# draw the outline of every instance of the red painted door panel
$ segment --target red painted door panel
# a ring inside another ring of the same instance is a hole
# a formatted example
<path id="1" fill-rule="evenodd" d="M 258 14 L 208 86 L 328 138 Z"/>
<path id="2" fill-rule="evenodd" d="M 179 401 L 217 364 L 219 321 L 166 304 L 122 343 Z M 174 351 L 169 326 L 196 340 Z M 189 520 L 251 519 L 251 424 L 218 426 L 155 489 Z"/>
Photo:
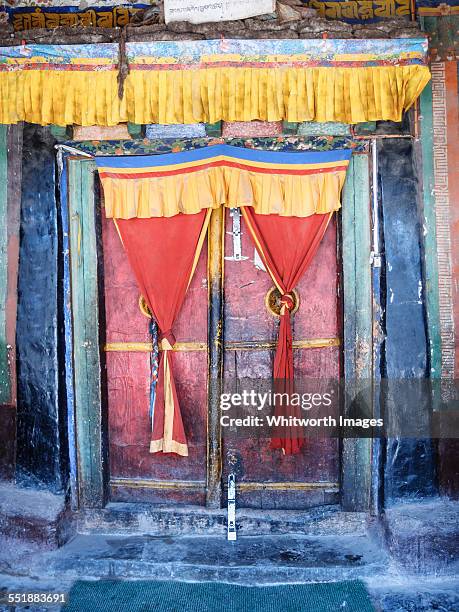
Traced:
<path id="1" fill-rule="evenodd" d="M 307 440 L 299 455 L 284 456 L 281 451 L 269 449 L 269 440 L 224 438 L 224 480 L 230 471 L 236 474 L 239 506 L 297 508 L 337 501 L 336 487 L 339 471 L 339 456 L 337 440 Z M 242 224 L 242 253 L 249 258 L 242 261 L 225 261 L 225 377 L 230 378 L 271 378 L 274 350 L 256 348 L 256 342 L 276 341 L 278 319 L 269 313 L 265 305 L 265 295 L 273 284 L 267 273 L 256 268 L 254 264 L 254 248 L 249 234 Z M 314 260 L 297 287 L 300 297 L 300 307 L 293 319 L 293 341 L 334 338 L 338 337 L 336 230 L 336 224 L 332 221 Z M 307 378 L 337 378 L 339 374 L 339 347 L 332 346 L 324 348 L 304 348 L 294 350 L 295 376 Z M 255 343 L 254 349 L 246 350 L 230 350 L 231 344 L 242 341 Z M 232 255 L 232 241 L 226 240 L 226 256 Z M 231 218 L 227 215 L 227 225 L 230 232 Z"/>
<path id="2" fill-rule="evenodd" d="M 149 383 L 149 352 L 133 350 L 125 343 L 149 343 L 148 320 L 139 309 L 139 291 L 113 222 L 104 218 L 102 224 L 103 242 L 106 333 L 106 349 L 109 454 L 110 466 L 110 487 L 112 500 L 145 501 L 201 504 L 205 499 L 204 490 L 206 462 L 207 360 L 206 351 L 174 352 L 172 357 L 176 383 L 189 446 L 189 458 L 184 458 L 160 453 L 150 454 Z M 201 257 L 181 311 L 174 326 L 177 342 L 207 342 L 207 251 L 204 247 Z"/>

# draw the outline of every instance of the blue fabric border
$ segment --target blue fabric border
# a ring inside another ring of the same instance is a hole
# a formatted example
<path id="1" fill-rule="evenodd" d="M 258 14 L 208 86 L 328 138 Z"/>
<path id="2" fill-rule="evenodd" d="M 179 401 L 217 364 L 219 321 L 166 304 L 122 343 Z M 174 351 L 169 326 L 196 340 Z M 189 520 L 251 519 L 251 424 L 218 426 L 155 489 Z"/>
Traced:
<path id="1" fill-rule="evenodd" d="M 352 151 L 348 149 L 338 149 L 330 151 L 315 152 L 307 151 L 283 152 L 249 149 L 223 144 L 219 144 L 208 147 L 175 153 L 170 153 L 162 155 L 134 156 L 98 156 L 94 158 L 98 167 L 125 168 L 137 168 L 171 166 L 175 164 L 179 164 L 210 159 L 217 156 L 224 155 L 247 161 L 271 163 L 280 165 L 285 164 L 296 164 L 301 165 L 325 163 L 330 162 L 347 161 L 351 158 Z"/>

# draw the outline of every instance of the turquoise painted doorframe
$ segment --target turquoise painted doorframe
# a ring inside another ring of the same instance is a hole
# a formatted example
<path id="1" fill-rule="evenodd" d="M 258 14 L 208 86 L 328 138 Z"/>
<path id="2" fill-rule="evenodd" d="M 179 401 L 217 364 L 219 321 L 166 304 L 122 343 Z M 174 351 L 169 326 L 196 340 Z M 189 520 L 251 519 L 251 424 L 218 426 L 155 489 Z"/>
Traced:
<path id="1" fill-rule="evenodd" d="M 87 158 L 68 158 L 69 189 L 71 304 L 73 320 L 73 359 L 75 394 L 75 422 L 77 446 L 78 504 L 79 508 L 102 508 L 106 501 L 107 463 L 104 456 L 102 403 L 101 398 L 101 365 L 99 339 L 99 299 L 97 277 L 98 260 L 97 252 L 95 185 L 95 163 Z M 343 198 L 342 221 L 342 241 L 344 308 L 344 371 L 347 378 L 361 378 L 368 381 L 372 375 L 372 298 L 370 258 L 371 236 L 369 163 L 368 154 L 354 154 L 347 176 Z M 371 474 L 371 440 L 345 440 L 342 449 L 342 506 L 349 511 L 365 511 L 369 509 Z"/>

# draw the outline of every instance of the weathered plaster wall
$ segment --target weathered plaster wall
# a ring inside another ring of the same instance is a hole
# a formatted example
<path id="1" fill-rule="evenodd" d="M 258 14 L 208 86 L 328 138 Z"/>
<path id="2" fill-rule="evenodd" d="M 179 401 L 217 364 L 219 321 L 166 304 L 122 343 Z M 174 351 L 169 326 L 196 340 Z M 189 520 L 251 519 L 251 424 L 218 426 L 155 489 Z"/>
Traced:
<path id="1" fill-rule="evenodd" d="M 385 139 L 380 142 L 378 147 L 380 188 L 382 201 L 382 216 L 385 260 L 382 302 L 384 313 L 385 341 L 382 348 L 381 373 L 383 377 L 400 380 L 426 377 L 428 373 L 428 346 L 426 327 L 421 241 L 421 227 L 417 197 L 417 181 L 413 159 L 413 147 L 411 139 Z M 386 505 L 400 498 L 417 498 L 435 493 L 435 449 L 431 440 L 392 438 L 386 442 L 384 484 Z M 425 422 L 429 417 L 429 401 L 414 402 L 410 396 L 405 404 L 402 396 L 395 409 L 400 412 L 411 410 L 410 418 Z M 414 409 L 419 410 L 417 415 L 412 414 Z"/>
<path id="2" fill-rule="evenodd" d="M 54 140 L 47 128 L 31 125 L 25 125 L 23 142 L 24 151 L 22 175 L 21 236 L 18 289 L 17 347 L 18 351 L 18 461 L 19 479 L 26 479 L 30 475 L 47 485 L 52 490 L 59 491 L 66 484 L 62 474 L 62 466 L 65 462 L 65 445 L 63 441 L 65 418 L 64 412 L 65 404 L 59 401 L 59 387 L 60 383 L 58 345 L 58 227 L 56 201 L 56 189 Z"/>

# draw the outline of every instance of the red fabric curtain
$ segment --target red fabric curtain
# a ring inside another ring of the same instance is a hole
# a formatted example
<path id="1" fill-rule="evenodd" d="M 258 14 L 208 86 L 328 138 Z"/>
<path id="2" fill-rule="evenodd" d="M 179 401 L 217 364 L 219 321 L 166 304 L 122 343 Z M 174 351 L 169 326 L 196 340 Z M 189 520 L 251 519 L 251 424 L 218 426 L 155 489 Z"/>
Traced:
<path id="1" fill-rule="evenodd" d="M 116 221 L 118 230 L 139 287 L 159 327 L 161 352 L 152 427 L 152 438 L 149 452 L 170 452 L 185 456 L 189 455 L 172 369 L 170 350 L 176 342 L 172 330 L 173 324 L 183 302 L 207 228 L 208 212 L 203 209 L 200 213 L 190 215 L 179 214 L 174 217 L 120 219 Z"/>
<path id="2" fill-rule="evenodd" d="M 303 218 L 256 214 L 250 206 L 242 208 L 244 217 L 256 247 L 273 281 L 281 293 L 281 309 L 278 342 L 274 361 L 273 376 L 277 391 L 292 391 L 292 382 L 294 377 L 291 320 L 290 313 L 294 305 L 291 293 L 306 270 L 315 255 L 329 223 L 332 213 L 311 215 Z M 273 438 L 271 444 L 272 448 L 282 448 L 286 455 L 299 452 L 304 440 L 293 435 L 285 438 Z"/>

